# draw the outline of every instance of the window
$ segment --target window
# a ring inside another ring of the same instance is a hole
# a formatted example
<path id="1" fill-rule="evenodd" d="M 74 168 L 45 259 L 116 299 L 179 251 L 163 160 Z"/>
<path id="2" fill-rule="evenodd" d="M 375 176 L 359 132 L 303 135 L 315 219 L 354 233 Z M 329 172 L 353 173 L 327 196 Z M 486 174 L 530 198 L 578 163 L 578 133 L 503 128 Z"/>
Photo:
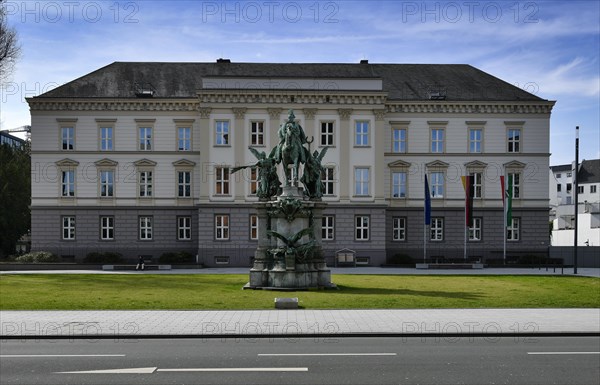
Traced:
<path id="1" fill-rule="evenodd" d="M 101 240 L 113 240 L 114 238 L 114 217 L 110 216 L 102 216 L 104 217 L 100 217 L 100 236 Z"/>
<path id="2" fill-rule="evenodd" d="M 406 172 L 392 172 L 392 198 L 406 198 Z"/>
<path id="3" fill-rule="evenodd" d="M 480 129 L 470 129 L 469 132 L 469 152 L 472 153 L 481 153 L 482 151 L 482 130 Z"/>
<path id="4" fill-rule="evenodd" d="M 430 192 L 432 198 L 444 198 L 444 172 L 432 172 L 430 176 L 430 183 L 431 187 Z"/>
<path id="5" fill-rule="evenodd" d="M 221 146 L 226 146 L 230 144 L 229 141 L 229 121 L 216 121 L 215 124 L 215 144 Z"/>
<path id="6" fill-rule="evenodd" d="M 571 183 L 567 183 L 566 185 L 566 189 L 567 193 L 570 193 L 572 189 L 572 185 Z"/>
<path id="7" fill-rule="evenodd" d="M 571 176 L 572 178 L 572 172 L 567 172 L 566 175 L 566 177 L 570 178 Z"/>
<path id="8" fill-rule="evenodd" d="M 406 218 L 404 217 L 394 217 L 393 220 L 393 241 L 405 241 L 406 239 Z"/>
<path id="9" fill-rule="evenodd" d="M 178 217 L 177 220 L 177 234 L 178 240 L 191 240 L 191 217 L 185 216 L 187 217 Z"/>
<path id="10" fill-rule="evenodd" d="M 191 171 L 178 171 L 178 197 L 183 198 L 187 198 L 191 197 Z"/>
<path id="11" fill-rule="evenodd" d="M 355 168 L 355 196 L 368 196 L 369 194 L 370 177 L 370 173 L 368 168 Z"/>
<path id="12" fill-rule="evenodd" d="M 251 145 L 256 146 L 263 146 L 264 144 L 264 122 L 262 121 L 252 121 L 251 124 L 251 137 L 250 139 Z"/>
<path id="13" fill-rule="evenodd" d="M 321 128 L 320 145 L 323 146 L 334 146 L 334 122 L 321 122 Z"/>
<path id="14" fill-rule="evenodd" d="M 62 197 L 75 197 L 75 170 L 67 170 L 62 172 L 61 185 L 61 193 Z"/>
<path id="15" fill-rule="evenodd" d="M 505 238 L 509 241 L 518 241 L 520 238 L 520 218 L 516 218 L 514 217 L 512 218 L 512 222 L 507 228 L 507 238 Z"/>
<path id="16" fill-rule="evenodd" d="M 520 152 L 520 145 L 521 129 L 508 129 L 508 152 L 511 153 L 516 153 Z"/>
<path id="17" fill-rule="evenodd" d="M 578 194 L 583 194 L 584 192 L 584 186 L 578 186 Z"/>
<path id="18" fill-rule="evenodd" d="M 482 173 L 480 172 L 473 172 L 469 174 L 473 181 L 472 190 L 470 194 L 472 198 L 482 198 Z"/>
<path id="19" fill-rule="evenodd" d="M 215 215 L 215 240 L 229 240 L 229 215 Z"/>
<path id="20" fill-rule="evenodd" d="M 481 241 L 482 239 L 482 219 L 480 218 L 473 218 L 473 226 L 468 228 L 468 236 L 469 241 Z"/>
<path id="21" fill-rule="evenodd" d="M 191 127 L 178 127 L 177 129 L 177 133 L 178 151 L 191 151 L 192 142 L 191 141 Z"/>
<path id="22" fill-rule="evenodd" d="M 335 227 L 334 229 L 335 221 L 335 217 L 333 216 L 324 215 L 322 218 L 322 235 L 321 233 L 322 240 L 326 241 L 330 241 L 334 240 L 335 234 Z"/>
<path id="23" fill-rule="evenodd" d="M 257 173 L 257 169 L 253 167 L 253 168 L 250 169 L 250 176 L 249 180 L 250 186 L 250 194 L 252 195 L 256 195 L 258 186 Z"/>
<path id="24" fill-rule="evenodd" d="M 443 239 L 443 218 L 431 218 L 430 239 L 432 241 L 442 241 Z"/>
<path id="25" fill-rule="evenodd" d="M 144 151 L 148 151 L 152 150 L 152 127 L 139 127 L 139 150 Z"/>
<path id="26" fill-rule="evenodd" d="M 114 197 L 114 171 L 110 170 L 101 170 L 100 173 L 100 197 Z"/>
<path id="27" fill-rule="evenodd" d="M 250 215 L 250 240 L 257 240 L 259 239 L 258 230 L 258 216 L 256 215 Z"/>
<path id="28" fill-rule="evenodd" d="M 140 240 L 152 240 L 152 219 L 154 219 L 150 216 L 143 216 L 139 217 L 139 234 Z"/>
<path id="29" fill-rule="evenodd" d="M 355 146 L 369 146 L 369 121 L 356 121 L 355 124 Z"/>
<path id="30" fill-rule="evenodd" d="M 597 186 L 595 185 L 590 185 L 590 193 L 592 193 L 592 194 L 597 192 Z"/>
<path id="31" fill-rule="evenodd" d="M 432 129 L 431 132 L 431 152 L 434 153 L 443 153 L 444 151 L 444 129 Z"/>
<path id="32" fill-rule="evenodd" d="M 557 184 L 557 192 L 561 192 L 561 187 L 562 185 L 561 184 Z"/>
<path id="33" fill-rule="evenodd" d="M 100 150 L 103 151 L 112 151 L 113 149 L 113 127 L 100 127 Z"/>
<path id="34" fill-rule="evenodd" d="M 399 153 L 405 153 L 406 151 L 406 129 L 393 129 L 392 134 L 392 152 Z"/>
<path id="35" fill-rule="evenodd" d="M 62 150 L 74 150 L 75 146 L 75 128 L 73 127 L 62 127 L 61 130 L 62 146 Z"/>
<path id="36" fill-rule="evenodd" d="M 153 172 L 151 171 L 140 171 L 139 174 L 139 197 L 151 197 L 152 195 L 152 186 Z"/>
<path id="37" fill-rule="evenodd" d="M 355 240 L 360 241 L 365 241 L 369 240 L 369 216 L 355 216 Z"/>
<path id="38" fill-rule="evenodd" d="M 520 173 L 508 173 L 510 177 L 512 174 L 513 184 L 512 198 L 515 199 L 520 199 L 521 197 L 521 193 L 520 195 L 521 189 L 521 182 Z"/>
<path id="39" fill-rule="evenodd" d="M 217 167 L 215 170 L 215 195 L 229 195 L 229 168 L 221 167 Z"/>
<path id="40" fill-rule="evenodd" d="M 326 196 L 332 196 L 335 194 L 334 185 L 335 181 L 334 177 L 335 169 L 334 167 L 325 167 L 322 172 L 322 181 L 324 189 L 323 191 L 323 195 Z"/>
<path id="41" fill-rule="evenodd" d="M 556 178 L 561 178 L 562 174 L 561 176 L 561 173 L 557 173 L 556 176 Z"/>
<path id="42" fill-rule="evenodd" d="M 62 239 L 65 240 L 74 240 L 75 238 L 75 217 L 73 216 L 64 216 L 66 217 L 62 217 Z"/>

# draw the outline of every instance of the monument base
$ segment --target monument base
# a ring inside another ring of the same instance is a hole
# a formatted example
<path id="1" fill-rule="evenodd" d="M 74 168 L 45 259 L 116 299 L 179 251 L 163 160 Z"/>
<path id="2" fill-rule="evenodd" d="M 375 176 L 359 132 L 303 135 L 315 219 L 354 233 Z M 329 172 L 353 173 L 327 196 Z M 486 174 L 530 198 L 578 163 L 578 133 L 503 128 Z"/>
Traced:
<path id="1" fill-rule="evenodd" d="M 242 289 L 252 289 L 275 290 L 288 291 L 317 289 L 337 289 L 337 286 L 331 282 L 331 270 L 320 270 L 312 268 L 304 268 L 306 269 L 286 270 L 250 270 L 250 281 Z"/>

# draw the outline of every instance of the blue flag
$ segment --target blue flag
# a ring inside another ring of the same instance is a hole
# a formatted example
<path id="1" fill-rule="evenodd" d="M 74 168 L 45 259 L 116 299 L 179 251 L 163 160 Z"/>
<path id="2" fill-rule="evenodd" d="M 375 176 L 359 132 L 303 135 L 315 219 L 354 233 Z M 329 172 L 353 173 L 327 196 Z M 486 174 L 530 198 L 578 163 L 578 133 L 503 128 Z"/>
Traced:
<path id="1" fill-rule="evenodd" d="M 424 186 L 425 190 L 425 206 L 424 211 L 425 225 L 430 225 L 431 223 L 431 200 L 429 187 L 428 182 L 427 175 L 425 175 L 425 182 Z"/>

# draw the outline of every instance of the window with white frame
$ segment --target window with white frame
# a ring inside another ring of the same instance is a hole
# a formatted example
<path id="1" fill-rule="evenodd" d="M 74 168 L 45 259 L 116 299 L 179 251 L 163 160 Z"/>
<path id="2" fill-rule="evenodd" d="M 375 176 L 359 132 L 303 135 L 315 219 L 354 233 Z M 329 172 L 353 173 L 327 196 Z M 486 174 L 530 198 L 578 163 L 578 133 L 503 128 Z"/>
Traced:
<path id="1" fill-rule="evenodd" d="M 178 240 L 185 240 L 183 241 L 191 240 L 191 217 L 187 216 L 182 216 L 177 218 L 177 234 Z"/>
<path id="2" fill-rule="evenodd" d="M 258 215 L 250 215 L 250 240 L 257 240 L 259 239 L 258 230 L 259 232 L 258 221 Z"/>
<path id="3" fill-rule="evenodd" d="M 472 226 L 468 228 L 468 237 L 469 241 L 481 241 L 482 239 L 482 218 L 473 218 Z"/>
<path id="4" fill-rule="evenodd" d="M 517 172 L 512 172 L 508 174 L 510 179 L 511 175 L 512 177 L 513 185 L 512 194 L 512 198 L 515 199 L 520 199 L 521 197 L 521 173 Z"/>
<path id="5" fill-rule="evenodd" d="M 215 144 L 219 146 L 226 146 L 230 144 L 230 139 L 229 135 L 230 135 L 229 121 L 215 121 Z"/>
<path id="6" fill-rule="evenodd" d="M 369 196 L 370 176 L 370 169 L 368 168 L 357 167 L 355 170 L 355 187 L 354 192 L 355 196 Z"/>
<path id="7" fill-rule="evenodd" d="M 250 195 L 257 195 L 258 183 L 257 169 L 253 167 L 254 168 L 250 168 L 250 175 L 249 179 L 250 189 Z"/>
<path id="8" fill-rule="evenodd" d="M 584 186 L 578 186 L 578 194 L 583 194 L 584 192 Z"/>
<path id="9" fill-rule="evenodd" d="M 178 198 L 187 198 L 191 197 L 191 171 L 178 171 Z"/>
<path id="10" fill-rule="evenodd" d="M 369 146 L 369 121 L 355 121 L 355 146 Z"/>
<path id="11" fill-rule="evenodd" d="M 432 172 L 430 175 L 430 193 L 432 198 L 444 198 L 444 172 L 437 171 L 439 172 Z"/>
<path id="12" fill-rule="evenodd" d="M 508 225 L 507 230 L 507 235 L 506 237 L 507 241 L 519 241 L 520 237 L 520 218 L 512 217 L 512 222 Z"/>
<path id="13" fill-rule="evenodd" d="M 472 172 L 469 174 L 472 181 L 472 189 L 470 193 L 471 197 L 474 198 L 482 198 L 483 187 L 482 184 L 482 175 L 484 175 L 480 172 Z"/>
<path id="14" fill-rule="evenodd" d="M 393 220 L 393 241 L 405 241 L 406 239 L 406 218 L 404 217 L 394 217 Z"/>
<path id="15" fill-rule="evenodd" d="M 355 240 L 360 241 L 365 241 L 369 240 L 370 224 L 370 216 L 355 216 Z"/>
<path id="16" fill-rule="evenodd" d="M 229 168 L 225 167 L 215 167 L 215 195 L 230 195 L 229 184 L 230 177 Z"/>
<path id="17" fill-rule="evenodd" d="M 469 132 L 469 152 L 472 153 L 481 153 L 482 151 L 482 129 L 470 129 Z"/>
<path id="18" fill-rule="evenodd" d="M 392 198 L 406 198 L 407 187 L 406 184 L 407 177 L 407 173 L 403 171 L 398 172 L 392 172 Z"/>
<path id="19" fill-rule="evenodd" d="M 323 184 L 324 189 L 323 190 L 323 196 L 333 196 L 335 193 L 334 185 L 335 187 L 335 180 L 334 176 L 335 172 L 335 168 L 333 166 L 329 166 L 323 168 L 321 175 L 321 180 Z"/>
<path id="20" fill-rule="evenodd" d="M 148 151 L 152 150 L 153 145 L 152 144 L 153 138 L 152 131 L 153 131 L 152 127 L 139 127 L 139 150 L 144 151 Z"/>
<path id="21" fill-rule="evenodd" d="M 521 134 L 521 129 L 513 128 L 509 128 L 507 131 L 507 148 L 509 153 L 516 153 L 520 152 Z"/>
<path id="22" fill-rule="evenodd" d="M 100 170 L 100 197 L 114 197 L 114 170 Z"/>
<path id="23" fill-rule="evenodd" d="M 153 171 L 139 171 L 139 197 L 152 197 L 153 183 Z"/>
<path id="24" fill-rule="evenodd" d="M 114 132 L 114 128 L 111 126 L 101 126 L 100 129 L 100 150 L 103 151 L 112 151 L 113 149 Z"/>
<path id="25" fill-rule="evenodd" d="M 142 240 L 152 240 L 153 236 L 153 224 L 152 226 L 153 218 L 150 216 L 140 216 L 139 219 L 139 239 Z"/>
<path id="26" fill-rule="evenodd" d="M 438 128 L 433 128 L 435 129 L 431 129 L 431 152 L 434 153 L 443 153 L 444 151 L 444 129 Z"/>
<path id="27" fill-rule="evenodd" d="M 215 215 L 215 240 L 229 240 L 229 215 Z"/>
<path id="28" fill-rule="evenodd" d="M 75 197 L 75 170 L 63 170 L 61 174 L 61 193 L 62 197 Z"/>
<path id="29" fill-rule="evenodd" d="M 399 153 L 406 153 L 406 134 L 407 130 L 405 129 L 399 129 L 397 128 L 392 130 L 392 152 Z"/>
<path id="30" fill-rule="evenodd" d="M 327 122 L 321 122 L 320 139 L 320 145 L 323 146 L 334 146 L 334 122 L 330 121 L 325 121 Z"/>
<path id="31" fill-rule="evenodd" d="M 330 241 L 334 240 L 335 234 L 335 217 L 330 215 L 324 215 L 322 218 L 322 232 L 321 236 L 323 241 Z"/>
<path id="32" fill-rule="evenodd" d="M 100 218 L 100 239 L 103 240 L 114 240 L 114 217 L 112 216 L 103 216 L 101 217 Z"/>
<path id="33" fill-rule="evenodd" d="M 592 194 L 597 192 L 597 186 L 595 185 L 590 185 L 590 193 L 592 193 Z"/>
<path id="34" fill-rule="evenodd" d="M 74 240 L 75 238 L 75 224 L 76 224 L 74 216 L 63 216 L 62 219 L 62 239 L 65 240 Z"/>
<path id="35" fill-rule="evenodd" d="M 192 147 L 192 131 L 191 127 L 177 127 L 177 135 L 178 151 L 191 151 Z"/>
<path id="36" fill-rule="evenodd" d="M 430 240 L 433 241 L 442 241 L 444 233 L 443 232 L 444 229 L 443 224 L 444 221 L 443 218 L 431 218 L 430 236 Z"/>
<path id="37" fill-rule="evenodd" d="M 74 150 L 75 148 L 75 128 L 73 127 L 61 127 L 61 132 L 62 150 Z"/>
<path id="38" fill-rule="evenodd" d="M 250 142 L 252 146 L 262 146 L 265 144 L 264 141 L 264 122 L 262 121 L 252 121 L 251 123 Z"/>

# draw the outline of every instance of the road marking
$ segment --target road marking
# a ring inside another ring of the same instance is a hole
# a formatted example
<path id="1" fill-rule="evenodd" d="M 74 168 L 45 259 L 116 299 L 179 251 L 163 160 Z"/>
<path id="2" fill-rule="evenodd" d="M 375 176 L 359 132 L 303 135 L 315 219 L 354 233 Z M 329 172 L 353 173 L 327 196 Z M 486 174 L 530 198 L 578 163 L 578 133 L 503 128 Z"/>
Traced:
<path id="1" fill-rule="evenodd" d="M 308 367 L 262 367 L 234 368 L 186 368 L 164 369 L 157 369 L 156 372 L 277 372 L 281 371 L 292 372 L 304 372 L 308 371 Z"/>
<path id="2" fill-rule="evenodd" d="M 526 354 L 533 355 L 599 355 L 600 353 L 600 352 L 529 352 Z"/>
<path id="3" fill-rule="evenodd" d="M 266 353 L 262 354 L 258 354 L 258 356 L 396 356 L 398 353 L 287 353 L 289 354 L 283 353 L 282 354 L 276 353 Z"/>
<path id="4" fill-rule="evenodd" d="M 117 369 L 99 370 L 77 371 L 55 372 L 57 374 L 151 374 L 155 372 L 157 368 L 155 367 L 148 367 L 146 368 L 133 368 Z"/>
<path id="5" fill-rule="evenodd" d="M 0 355 L 0 358 L 44 358 L 65 357 L 125 357 L 125 354 L 61 354 L 38 354 L 34 355 Z"/>

